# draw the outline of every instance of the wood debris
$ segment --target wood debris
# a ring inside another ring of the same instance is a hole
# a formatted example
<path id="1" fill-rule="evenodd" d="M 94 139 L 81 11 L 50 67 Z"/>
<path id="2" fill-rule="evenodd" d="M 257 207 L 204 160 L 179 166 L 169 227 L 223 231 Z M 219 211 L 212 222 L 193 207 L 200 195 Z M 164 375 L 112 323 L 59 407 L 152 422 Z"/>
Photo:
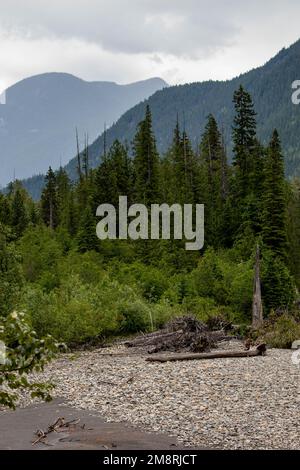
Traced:
<path id="1" fill-rule="evenodd" d="M 217 343 L 221 341 L 229 341 L 237 337 L 229 334 L 232 329 L 232 325 L 224 320 L 215 318 L 211 323 L 206 324 L 191 316 L 187 316 L 174 319 L 170 322 L 161 330 L 151 333 L 139 336 L 130 341 L 123 343 L 128 347 L 145 349 L 149 354 L 153 354 L 163 351 L 181 352 L 186 351 L 197 353 L 211 350 L 211 348 L 216 347 Z"/>
<path id="2" fill-rule="evenodd" d="M 58 417 L 54 423 L 48 426 L 47 430 L 43 430 L 39 429 L 35 432 L 35 436 L 37 436 L 37 439 L 32 442 L 32 445 L 35 445 L 39 443 L 42 443 L 46 445 L 52 445 L 48 443 L 46 439 L 48 435 L 54 432 L 58 433 L 70 431 L 76 429 L 80 421 L 80 419 L 75 419 L 68 421 L 67 421 L 62 417 Z M 82 431 L 85 427 L 85 426 L 84 423 L 81 427 Z"/>

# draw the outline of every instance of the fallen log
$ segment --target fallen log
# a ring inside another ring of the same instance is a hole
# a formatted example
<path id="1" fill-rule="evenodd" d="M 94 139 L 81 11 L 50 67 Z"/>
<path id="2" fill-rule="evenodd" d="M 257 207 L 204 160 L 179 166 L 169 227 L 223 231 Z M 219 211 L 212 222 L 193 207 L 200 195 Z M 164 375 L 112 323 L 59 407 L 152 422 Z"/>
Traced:
<path id="1" fill-rule="evenodd" d="M 174 361 L 197 360 L 205 359 L 226 358 L 231 358 L 263 356 L 266 352 L 266 344 L 260 344 L 254 349 L 249 350 L 245 351 L 224 351 L 204 353 L 199 353 L 189 354 L 183 353 L 181 354 L 163 355 L 152 356 L 147 358 L 146 361 L 151 362 L 165 362 Z"/>
<path id="2" fill-rule="evenodd" d="M 131 341 L 127 341 L 123 344 L 128 347 L 150 346 L 161 342 L 165 340 L 169 340 L 171 338 L 177 338 L 184 333 L 181 329 L 177 331 L 171 332 L 164 333 L 166 332 L 158 332 L 154 334 L 145 335 L 141 337 L 137 337 Z"/>
<path id="3" fill-rule="evenodd" d="M 160 346 L 163 348 L 168 344 L 175 348 L 177 344 L 179 348 L 181 343 L 187 336 L 191 341 L 206 336 L 210 338 L 211 342 L 220 341 L 229 341 L 233 339 L 238 339 L 234 336 L 229 336 L 225 334 L 224 330 L 215 331 L 199 333 L 195 333 L 189 332 L 187 333 L 182 330 L 178 330 L 173 332 L 166 332 L 162 331 L 155 334 L 145 335 L 137 337 L 130 341 L 125 341 L 124 345 L 129 348 L 137 347 Z"/>

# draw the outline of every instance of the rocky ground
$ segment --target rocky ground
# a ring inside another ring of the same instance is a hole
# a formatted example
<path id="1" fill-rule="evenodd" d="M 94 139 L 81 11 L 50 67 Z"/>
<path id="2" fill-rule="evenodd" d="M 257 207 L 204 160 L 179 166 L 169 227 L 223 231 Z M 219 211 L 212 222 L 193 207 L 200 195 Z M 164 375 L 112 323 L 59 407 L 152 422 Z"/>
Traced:
<path id="1" fill-rule="evenodd" d="M 291 350 L 269 350 L 266 356 L 262 357 L 173 362 L 160 364 L 146 362 L 144 353 L 135 349 L 126 349 L 123 345 L 109 348 L 63 355 L 50 365 L 42 375 L 44 379 L 51 379 L 56 385 L 55 396 L 64 398 L 65 403 L 79 408 L 98 411 L 108 422 L 128 422 L 146 430 L 163 432 L 175 437 L 183 444 L 191 446 L 227 449 L 300 449 L 300 369 L 291 362 Z M 21 406 L 27 405 L 29 401 L 27 397 L 22 397 Z M 233 345 L 227 343 L 224 347 L 232 349 Z M 234 347 L 242 347 L 238 343 Z"/>

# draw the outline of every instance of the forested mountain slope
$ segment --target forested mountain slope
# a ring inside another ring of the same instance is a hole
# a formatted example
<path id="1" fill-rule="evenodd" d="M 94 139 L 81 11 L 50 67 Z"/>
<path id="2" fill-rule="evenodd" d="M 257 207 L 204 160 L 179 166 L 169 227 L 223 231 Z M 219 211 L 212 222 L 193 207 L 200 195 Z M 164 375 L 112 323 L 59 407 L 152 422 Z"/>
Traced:
<path id="1" fill-rule="evenodd" d="M 300 77 L 300 40 L 287 49 L 281 50 L 277 55 L 264 65 L 229 81 L 219 82 L 212 81 L 169 87 L 158 91 L 147 100 L 135 106 L 124 114 L 106 133 L 106 143 L 108 148 L 116 138 L 131 145 L 138 122 L 142 120 L 146 105 L 149 104 L 153 115 L 154 130 L 159 152 L 165 152 L 169 145 L 178 114 L 181 127 L 185 127 L 194 148 L 198 145 L 208 114 L 213 114 L 223 132 L 229 156 L 231 159 L 231 129 L 234 112 L 232 97 L 235 90 L 242 84 L 250 93 L 253 99 L 257 114 L 258 136 L 264 145 L 268 142 L 274 128 L 278 129 L 281 137 L 285 159 L 285 166 L 286 172 L 289 177 L 300 174 L 300 107 L 293 104 L 291 99 L 292 93 L 292 83 Z M 91 168 L 97 166 L 100 162 L 104 146 L 104 136 L 103 134 L 89 146 L 89 160 Z M 41 177 L 36 177 L 25 182 L 27 189 L 33 194 L 37 193 L 42 184 Z M 66 167 L 71 178 L 76 178 L 76 169 L 77 161 L 74 157 Z"/>

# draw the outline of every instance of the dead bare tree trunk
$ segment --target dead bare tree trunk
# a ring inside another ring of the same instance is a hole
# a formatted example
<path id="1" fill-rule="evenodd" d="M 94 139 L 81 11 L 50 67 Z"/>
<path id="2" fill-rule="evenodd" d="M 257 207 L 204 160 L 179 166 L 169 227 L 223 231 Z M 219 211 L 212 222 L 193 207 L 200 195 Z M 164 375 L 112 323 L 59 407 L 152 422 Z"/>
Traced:
<path id="1" fill-rule="evenodd" d="M 260 268 L 260 250 L 259 245 L 257 245 L 256 254 L 255 270 L 254 277 L 253 301 L 252 308 L 252 327 L 256 329 L 261 327 L 263 323 L 263 311 L 261 291 Z"/>

